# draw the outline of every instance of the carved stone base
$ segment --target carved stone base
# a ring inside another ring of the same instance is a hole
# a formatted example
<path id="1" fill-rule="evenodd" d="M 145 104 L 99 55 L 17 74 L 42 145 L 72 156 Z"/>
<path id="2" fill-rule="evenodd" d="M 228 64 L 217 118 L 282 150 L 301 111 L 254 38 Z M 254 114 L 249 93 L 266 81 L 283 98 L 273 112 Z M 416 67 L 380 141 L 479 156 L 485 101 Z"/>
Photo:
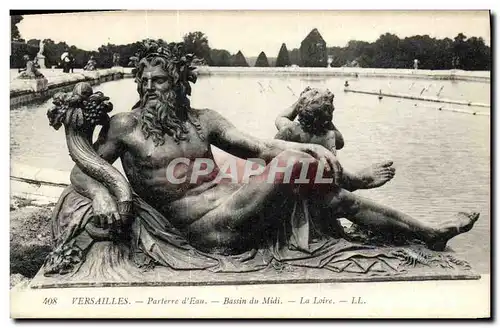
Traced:
<path id="1" fill-rule="evenodd" d="M 43 55 L 38 55 L 36 56 L 38 64 L 39 65 L 41 69 L 45 69 L 46 67 L 45 62 L 45 58 L 47 58 Z"/>
<path id="2" fill-rule="evenodd" d="M 166 267 L 144 268 L 137 268 L 128 258 L 127 249 L 105 242 L 94 244 L 93 251 L 96 255 L 94 261 L 85 261 L 75 274 L 43 276 L 43 268 L 30 283 L 30 287 L 35 289 L 46 288 L 104 287 L 143 286 L 178 286 L 266 284 L 301 283 L 364 282 L 399 281 L 446 280 L 467 280 L 478 279 L 481 277 L 466 266 L 446 267 L 426 265 L 415 263 L 405 267 L 401 272 L 392 274 L 383 273 L 379 274 L 360 274 L 344 272 L 336 272 L 326 269 L 309 268 L 277 263 L 273 263 L 263 270 L 252 272 L 229 273 L 213 272 L 206 270 L 174 270 Z"/>
<path id="3" fill-rule="evenodd" d="M 12 81 L 11 82 L 11 90 L 14 89 L 25 90 L 29 90 L 32 92 L 36 93 L 45 91 L 48 87 L 48 82 L 47 78 L 43 77 L 41 78 L 25 79 L 21 79 L 19 78 Z"/>

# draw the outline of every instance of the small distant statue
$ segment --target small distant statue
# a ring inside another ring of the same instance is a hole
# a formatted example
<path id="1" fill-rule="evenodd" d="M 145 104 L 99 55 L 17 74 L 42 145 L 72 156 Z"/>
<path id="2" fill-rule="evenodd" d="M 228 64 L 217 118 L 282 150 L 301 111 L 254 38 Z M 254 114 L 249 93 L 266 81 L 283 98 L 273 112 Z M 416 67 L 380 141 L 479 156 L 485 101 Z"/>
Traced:
<path id="1" fill-rule="evenodd" d="M 114 68 L 116 66 L 120 66 L 119 62 L 120 60 L 120 55 L 118 53 L 114 53 L 113 56 L 113 64 Z"/>
<path id="2" fill-rule="evenodd" d="M 37 57 L 42 57 L 43 55 L 44 48 L 44 44 L 43 41 L 40 41 L 39 44 L 39 50 L 37 54 Z"/>
<path id="3" fill-rule="evenodd" d="M 418 69 L 419 61 L 418 59 L 414 59 L 414 65 L 413 65 L 415 70 L 417 70 Z"/>
<path id="4" fill-rule="evenodd" d="M 359 62 L 355 59 L 351 61 L 347 61 L 345 65 L 341 66 L 344 67 L 360 67 Z"/>
<path id="5" fill-rule="evenodd" d="M 139 62 L 139 58 L 136 56 L 132 56 L 130 57 L 129 58 L 129 64 L 128 62 L 127 66 L 132 67 L 136 67 L 138 62 Z"/>
<path id="6" fill-rule="evenodd" d="M 327 67 L 332 67 L 333 59 L 333 57 L 332 56 L 328 56 L 327 63 Z"/>
<path id="7" fill-rule="evenodd" d="M 194 58 L 192 62 L 192 65 L 195 66 L 208 66 L 207 62 L 206 61 L 204 58 Z"/>
<path id="8" fill-rule="evenodd" d="M 94 56 L 91 56 L 89 60 L 83 69 L 87 71 L 95 71 L 97 70 L 96 66 L 97 64 Z"/>
<path id="9" fill-rule="evenodd" d="M 45 57 L 43 54 L 44 49 L 44 45 L 43 41 L 40 41 L 39 46 L 39 50 L 37 54 L 34 59 L 35 63 L 38 65 L 37 68 L 46 68 L 45 61 Z"/>
<path id="10" fill-rule="evenodd" d="M 39 67 L 35 61 L 30 60 L 29 56 L 24 54 L 23 59 L 25 62 L 25 68 L 21 68 L 17 71 L 22 74 L 20 74 L 17 78 L 22 79 L 31 79 L 44 78 L 44 76 L 37 68 Z"/>

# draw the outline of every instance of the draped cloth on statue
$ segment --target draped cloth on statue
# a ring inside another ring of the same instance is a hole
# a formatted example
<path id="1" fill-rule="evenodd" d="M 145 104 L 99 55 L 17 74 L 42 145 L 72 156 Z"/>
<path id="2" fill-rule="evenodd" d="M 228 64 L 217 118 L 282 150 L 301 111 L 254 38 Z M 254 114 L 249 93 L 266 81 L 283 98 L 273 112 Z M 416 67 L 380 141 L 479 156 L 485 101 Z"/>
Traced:
<path id="1" fill-rule="evenodd" d="M 289 199 L 291 211 L 290 217 L 283 220 L 269 244 L 234 256 L 204 253 L 191 246 L 179 231 L 160 213 L 137 196 L 133 199 L 136 218 L 131 228 L 131 238 L 129 244 L 128 261 L 138 268 L 153 268 L 157 266 L 164 266 L 176 270 L 207 270 L 213 272 L 245 272 L 258 271 L 272 266 L 287 267 L 298 266 L 312 268 L 322 268 L 337 272 L 377 275 L 394 275 L 400 271 L 402 259 L 394 254 L 394 248 L 379 248 L 351 242 L 341 238 L 331 237 L 317 230 L 315 222 L 306 200 L 296 199 Z M 103 261 L 97 258 L 103 254 L 92 254 L 92 245 L 99 242 L 93 241 L 84 228 L 92 215 L 92 201 L 78 194 L 71 185 L 62 193 L 53 215 L 53 233 L 55 253 L 61 254 L 62 249 L 76 249 L 79 257 L 69 271 L 76 271 L 86 261 Z M 67 250 L 65 254 L 76 254 Z M 51 272 L 44 271 L 47 276 Z"/>

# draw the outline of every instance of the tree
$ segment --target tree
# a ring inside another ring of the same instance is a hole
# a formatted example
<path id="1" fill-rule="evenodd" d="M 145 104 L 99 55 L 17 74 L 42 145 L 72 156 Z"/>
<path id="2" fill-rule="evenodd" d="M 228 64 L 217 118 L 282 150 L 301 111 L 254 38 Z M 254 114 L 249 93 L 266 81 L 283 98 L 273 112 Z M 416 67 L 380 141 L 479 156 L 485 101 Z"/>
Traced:
<path id="1" fill-rule="evenodd" d="M 483 38 L 471 37 L 466 40 L 464 50 L 464 56 L 462 61 L 462 65 L 463 69 L 470 70 L 491 70 L 490 57 L 490 49 L 485 44 Z"/>
<path id="2" fill-rule="evenodd" d="M 23 58 L 24 55 L 28 55 L 30 59 L 33 59 L 36 55 L 38 51 L 38 47 L 34 47 L 30 46 L 24 42 L 16 41 L 11 41 L 10 68 L 22 68 L 26 66 L 26 64 Z"/>
<path id="3" fill-rule="evenodd" d="M 207 36 L 203 33 L 199 31 L 191 32 L 183 36 L 183 41 L 187 52 L 193 54 L 200 59 L 201 59 L 207 64 L 212 64 L 211 62 L 210 49 Z"/>
<path id="4" fill-rule="evenodd" d="M 289 54 L 290 61 L 292 65 L 300 65 L 301 59 L 300 50 L 296 48 L 295 48 L 291 50 Z"/>
<path id="5" fill-rule="evenodd" d="M 452 51 L 453 41 L 449 38 L 444 39 L 437 39 L 435 43 L 436 50 L 435 51 L 435 55 L 433 59 L 434 63 L 434 69 L 453 69 L 452 60 L 453 56 Z"/>
<path id="6" fill-rule="evenodd" d="M 227 50 L 211 49 L 210 52 L 210 61 L 212 66 L 217 66 L 224 67 L 231 66 L 231 56 L 229 52 Z"/>
<path id="7" fill-rule="evenodd" d="M 467 49 L 467 45 L 465 41 L 467 38 L 463 33 L 459 33 L 454 39 L 453 46 L 452 45 L 453 51 L 453 64 L 454 68 L 459 68 L 464 69 L 463 62 L 466 58 Z"/>
<path id="8" fill-rule="evenodd" d="M 291 66 L 291 63 L 288 51 L 285 43 L 283 43 L 280 48 L 276 62 L 276 67 L 282 67 Z"/>
<path id="9" fill-rule="evenodd" d="M 255 65 L 255 67 L 269 67 L 269 63 L 266 54 L 263 52 L 261 52 L 257 58 Z"/>
<path id="10" fill-rule="evenodd" d="M 38 39 L 31 39 L 26 42 L 29 46 L 36 47 L 38 47 L 39 49 L 40 44 L 40 40 Z"/>
<path id="11" fill-rule="evenodd" d="M 19 23 L 23 20 L 23 16 L 21 15 L 12 15 L 10 16 L 11 20 L 11 41 L 25 41 L 21 39 L 21 36 L 18 28 L 17 25 Z"/>
<path id="12" fill-rule="evenodd" d="M 374 49 L 373 66 L 377 68 L 398 68 L 409 67 L 410 63 L 405 60 L 401 60 L 400 45 L 400 40 L 398 36 L 390 33 L 387 33 L 380 36 L 376 41 L 373 46 Z"/>
<path id="13" fill-rule="evenodd" d="M 47 67 L 56 66 L 60 65 L 60 57 L 62 53 L 69 49 L 69 45 L 65 42 L 61 42 L 55 43 L 53 40 L 49 39 L 45 39 L 43 40 L 44 44 L 44 47 L 45 63 Z"/>
<path id="14" fill-rule="evenodd" d="M 332 58 L 331 68 L 332 67 L 340 67 L 345 65 L 347 61 L 345 53 L 346 53 L 346 48 L 344 47 L 329 47 L 331 48 L 327 48 L 327 55 Z"/>
<path id="15" fill-rule="evenodd" d="M 308 67 L 327 67 L 327 60 L 326 43 L 319 32 L 315 27 L 306 37 L 301 43 L 300 49 L 301 65 L 299 66 Z"/>
<path id="16" fill-rule="evenodd" d="M 250 67 L 249 66 L 242 52 L 240 51 L 238 51 L 236 55 L 234 57 L 232 61 L 232 66 L 246 67 Z"/>
<path id="17" fill-rule="evenodd" d="M 415 35 L 417 36 L 408 37 L 400 40 L 399 49 L 399 57 L 405 68 L 411 67 L 414 59 L 417 59 L 419 63 L 418 67 L 422 69 L 435 69 L 436 44 L 436 40 L 428 35 Z"/>

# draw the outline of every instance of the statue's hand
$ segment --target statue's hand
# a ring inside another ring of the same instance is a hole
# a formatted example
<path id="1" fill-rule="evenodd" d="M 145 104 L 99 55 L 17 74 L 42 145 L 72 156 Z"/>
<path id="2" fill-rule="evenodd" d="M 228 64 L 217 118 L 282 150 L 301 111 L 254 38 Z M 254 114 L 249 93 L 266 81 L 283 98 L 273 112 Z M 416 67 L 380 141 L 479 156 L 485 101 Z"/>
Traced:
<path id="1" fill-rule="evenodd" d="M 326 177 L 333 177 L 335 185 L 340 186 L 341 184 L 343 173 L 343 169 L 340 163 L 334 153 L 324 147 L 320 145 L 312 144 L 306 144 L 303 151 L 309 154 L 319 161 L 323 163 Z"/>
<path id="2" fill-rule="evenodd" d="M 96 227 L 104 229 L 114 229 L 118 228 L 121 224 L 120 216 L 117 204 L 114 198 L 110 194 L 106 193 L 101 193 L 96 195 L 93 199 L 93 223 Z"/>

